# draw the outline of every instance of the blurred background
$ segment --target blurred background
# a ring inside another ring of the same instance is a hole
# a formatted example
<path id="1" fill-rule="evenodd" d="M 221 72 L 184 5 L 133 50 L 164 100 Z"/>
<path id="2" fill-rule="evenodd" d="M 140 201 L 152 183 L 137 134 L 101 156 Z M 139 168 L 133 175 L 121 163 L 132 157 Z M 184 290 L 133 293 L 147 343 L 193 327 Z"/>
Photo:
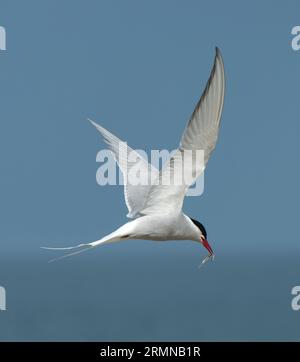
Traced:
<path id="1" fill-rule="evenodd" d="M 6 50 L 0 52 L 0 284 L 7 289 L 7 311 L 0 311 L 0 341 L 66 341 L 219 340 L 300 340 L 300 313 L 291 309 L 292 287 L 300 285 L 299 204 L 299 107 L 300 53 L 291 48 L 291 29 L 300 23 L 298 1 L 275 2 L 270 0 L 253 2 L 189 0 L 117 1 L 0 0 L 0 25 L 6 28 Z M 127 210 L 124 202 L 122 185 L 102 187 L 96 184 L 96 153 L 105 146 L 97 132 L 85 119 L 91 118 L 128 142 L 131 147 L 147 150 L 176 148 L 185 125 L 206 84 L 214 58 L 215 45 L 221 48 L 226 70 L 226 96 L 218 145 L 206 169 L 204 195 L 185 199 L 184 211 L 204 224 L 208 232 L 208 238 L 216 254 L 216 260 L 199 270 L 198 266 L 206 251 L 192 241 L 160 243 L 139 240 L 109 245 L 56 263 L 46 263 L 58 253 L 42 250 L 40 246 L 69 246 L 98 239 L 125 222 Z"/>

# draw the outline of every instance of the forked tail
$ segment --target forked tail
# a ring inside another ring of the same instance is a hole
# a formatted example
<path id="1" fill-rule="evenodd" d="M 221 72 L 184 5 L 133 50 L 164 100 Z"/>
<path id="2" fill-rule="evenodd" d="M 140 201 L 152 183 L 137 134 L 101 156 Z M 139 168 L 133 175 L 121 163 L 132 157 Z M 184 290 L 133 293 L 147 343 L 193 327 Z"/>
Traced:
<path id="1" fill-rule="evenodd" d="M 93 242 L 87 243 L 83 243 L 76 246 L 70 247 L 41 247 L 42 249 L 51 250 L 63 250 L 61 251 L 68 250 L 74 250 L 73 252 L 54 258 L 49 261 L 49 263 L 60 260 L 61 259 L 78 254 L 93 248 L 103 244 L 112 242 L 117 241 L 121 239 L 120 237 L 116 235 L 116 232 L 112 232 L 114 233 L 109 234 L 101 239 L 98 240 Z"/>

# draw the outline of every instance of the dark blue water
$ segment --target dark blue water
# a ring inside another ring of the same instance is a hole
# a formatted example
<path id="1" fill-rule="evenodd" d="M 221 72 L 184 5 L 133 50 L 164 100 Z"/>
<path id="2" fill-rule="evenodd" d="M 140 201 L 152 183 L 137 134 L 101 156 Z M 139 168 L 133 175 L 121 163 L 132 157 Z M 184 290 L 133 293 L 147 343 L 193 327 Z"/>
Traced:
<path id="1" fill-rule="evenodd" d="M 300 284 L 300 266 L 296 256 L 264 255 L 254 254 L 242 258 L 235 255 L 220 254 L 215 262 L 207 265 L 201 270 L 196 269 L 203 255 L 192 243 L 185 247 L 180 247 L 175 243 L 154 245 L 145 243 L 143 249 L 135 248 L 139 241 L 129 242 L 131 247 L 111 245 L 56 263 L 46 264 L 49 254 L 44 251 L 32 256 L 23 253 L 18 256 L 2 257 L 0 267 L 0 283 L 7 289 L 7 311 L 0 312 L 0 337 L 1 341 L 14 340 L 28 341 L 33 340 L 95 341 L 125 340 L 300 340 L 300 311 L 296 312 L 291 309 L 291 288 Z"/>

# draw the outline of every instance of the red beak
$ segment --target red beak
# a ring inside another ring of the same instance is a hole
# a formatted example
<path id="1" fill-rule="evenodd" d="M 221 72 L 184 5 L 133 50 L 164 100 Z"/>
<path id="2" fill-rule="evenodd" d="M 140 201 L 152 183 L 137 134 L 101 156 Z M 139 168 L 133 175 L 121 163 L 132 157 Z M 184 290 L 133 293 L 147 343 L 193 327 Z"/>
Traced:
<path id="1" fill-rule="evenodd" d="M 203 238 L 203 240 L 201 237 L 201 242 L 203 245 L 208 251 L 210 255 L 213 255 L 213 251 L 208 241 L 207 240 Z"/>

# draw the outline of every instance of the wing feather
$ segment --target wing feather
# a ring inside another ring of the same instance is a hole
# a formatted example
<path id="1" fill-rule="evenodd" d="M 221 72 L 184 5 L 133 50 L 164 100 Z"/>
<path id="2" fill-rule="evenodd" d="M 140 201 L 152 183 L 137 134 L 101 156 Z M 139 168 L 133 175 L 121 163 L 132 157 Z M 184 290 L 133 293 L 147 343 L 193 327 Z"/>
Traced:
<path id="1" fill-rule="evenodd" d="M 178 150 L 174 154 L 159 173 L 156 185 L 151 186 L 146 200 L 144 206 L 140 212 L 142 214 L 178 212 L 182 209 L 185 194 L 187 190 L 203 172 L 212 152 L 216 146 L 224 100 L 225 82 L 224 67 L 220 51 L 216 47 L 216 53 L 213 67 L 204 91 L 193 112 L 182 136 Z M 195 162 L 197 151 L 203 151 L 203 162 Z M 171 184 L 167 184 L 163 181 L 167 178 L 171 178 Z M 178 167 L 180 160 L 184 160 L 182 166 Z"/>
<path id="2" fill-rule="evenodd" d="M 128 211 L 127 217 L 132 218 L 139 216 L 139 211 L 144 204 L 151 186 L 151 177 L 153 181 L 158 175 L 158 171 L 154 166 L 150 164 L 136 151 L 127 145 L 127 143 L 121 140 L 103 127 L 91 120 L 90 121 L 101 134 L 109 148 L 112 152 L 116 161 L 122 172 L 124 180 L 124 196 Z M 133 184 L 128 176 L 133 167 L 139 170 L 139 184 Z"/>

